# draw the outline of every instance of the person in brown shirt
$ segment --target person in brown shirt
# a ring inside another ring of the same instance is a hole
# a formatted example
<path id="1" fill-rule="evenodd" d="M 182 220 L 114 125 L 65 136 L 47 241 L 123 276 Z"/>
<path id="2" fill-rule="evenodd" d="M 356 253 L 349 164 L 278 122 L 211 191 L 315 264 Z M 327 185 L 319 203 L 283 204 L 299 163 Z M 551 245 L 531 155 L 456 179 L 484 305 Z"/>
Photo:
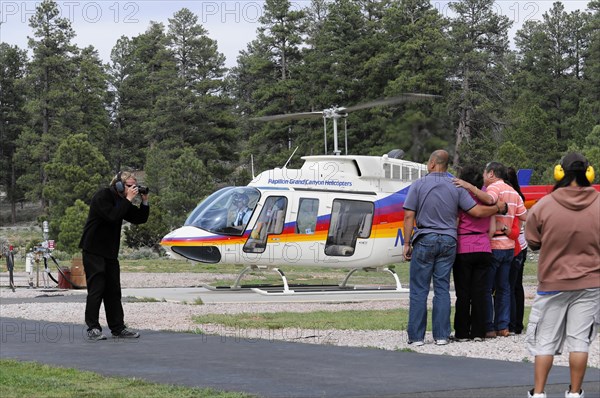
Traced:
<path id="1" fill-rule="evenodd" d="M 583 398 L 582 385 L 587 365 L 589 346 L 597 334 L 597 327 L 600 320 L 600 193 L 590 186 L 593 177 L 593 171 L 585 157 L 578 153 L 570 153 L 563 158 L 558 174 L 560 181 L 556 184 L 552 193 L 544 197 L 530 209 L 526 224 L 525 235 L 529 248 L 540 251 L 538 266 L 538 290 L 531 312 L 527 329 L 526 340 L 530 353 L 535 356 L 534 375 L 534 388 L 528 392 L 528 397 L 545 398 L 544 388 L 556 353 L 560 354 L 565 343 L 569 352 L 569 361 L 571 373 L 571 384 L 565 394 L 567 398 Z"/>

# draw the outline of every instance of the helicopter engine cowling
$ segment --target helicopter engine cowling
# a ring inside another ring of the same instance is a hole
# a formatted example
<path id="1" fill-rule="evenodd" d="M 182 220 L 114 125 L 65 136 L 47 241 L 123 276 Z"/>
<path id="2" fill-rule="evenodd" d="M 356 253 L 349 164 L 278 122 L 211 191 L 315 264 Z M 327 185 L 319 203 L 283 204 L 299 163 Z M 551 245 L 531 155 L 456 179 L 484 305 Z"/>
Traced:
<path id="1" fill-rule="evenodd" d="M 205 263 L 218 263 L 221 259 L 221 253 L 219 249 L 215 246 L 171 246 L 171 251 L 178 255 L 194 261 Z"/>
<path id="2" fill-rule="evenodd" d="M 169 233 L 162 239 L 161 243 L 170 254 L 177 258 L 181 258 L 204 263 L 218 263 L 221 259 L 221 250 L 213 244 L 199 245 L 198 241 L 206 232 L 190 226 L 184 226 Z"/>

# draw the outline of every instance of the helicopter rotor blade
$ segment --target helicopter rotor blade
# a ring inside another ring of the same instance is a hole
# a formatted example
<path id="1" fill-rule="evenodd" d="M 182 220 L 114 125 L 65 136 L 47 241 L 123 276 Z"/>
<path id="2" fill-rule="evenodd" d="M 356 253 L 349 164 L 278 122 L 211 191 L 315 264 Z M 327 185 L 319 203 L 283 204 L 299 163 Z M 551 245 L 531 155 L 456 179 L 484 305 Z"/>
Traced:
<path id="1" fill-rule="evenodd" d="M 346 108 L 345 111 L 348 112 L 370 108 L 380 106 L 388 106 L 397 104 L 402 103 L 410 102 L 427 99 L 432 99 L 442 97 L 438 95 L 427 94 L 411 93 L 406 93 L 398 96 L 380 99 L 352 106 Z"/>
<path id="2" fill-rule="evenodd" d="M 437 95 L 413 93 L 406 93 L 398 96 L 380 99 L 348 107 L 339 107 L 335 106 L 331 108 L 320 111 L 305 112 L 285 114 L 271 115 L 252 118 L 249 120 L 256 121 L 283 121 L 314 118 L 324 117 L 329 118 L 338 118 L 347 116 L 347 112 L 365 109 L 380 106 L 388 106 L 396 104 L 410 102 L 427 99 L 432 99 L 441 97 Z"/>
<path id="3" fill-rule="evenodd" d="M 318 118 L 323 117 L 323 111 L 317 111 L 313 112 L 305 112 L 286 114 L 272 115 L 268 116 L 256 117 L 249 120 L 257 121 L 283 121 L 301 119 L 314 118 Z"/>

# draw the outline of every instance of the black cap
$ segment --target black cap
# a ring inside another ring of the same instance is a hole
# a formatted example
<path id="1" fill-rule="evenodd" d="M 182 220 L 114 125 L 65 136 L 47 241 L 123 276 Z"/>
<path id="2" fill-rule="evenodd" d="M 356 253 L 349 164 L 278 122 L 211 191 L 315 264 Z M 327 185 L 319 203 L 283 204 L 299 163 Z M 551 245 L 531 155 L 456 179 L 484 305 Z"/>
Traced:
<path id="1" fill-rule="evenodd" d="M 586 158 L 582 154 L 573 152 L 566 155 L 563 159 L 561 163 L 562 168 L 566 171 L 586 171 L 588 166 L 588 162 Z"/>

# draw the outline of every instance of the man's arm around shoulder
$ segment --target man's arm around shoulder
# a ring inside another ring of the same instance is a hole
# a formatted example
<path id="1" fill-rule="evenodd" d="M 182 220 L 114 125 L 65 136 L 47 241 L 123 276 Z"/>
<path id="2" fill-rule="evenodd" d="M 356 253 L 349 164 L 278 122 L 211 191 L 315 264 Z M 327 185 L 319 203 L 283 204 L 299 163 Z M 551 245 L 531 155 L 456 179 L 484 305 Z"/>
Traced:
<path id="1" fill-rule="evenodd" d="M 505 203 L 499 200 L 496 204 L 489 206 L 477 204 L 469 210 L 467 212 L 469 215 L 480 218 L 487 217 L 494 215 L 498 213 L 505 214 L 506 207 Z"/>

